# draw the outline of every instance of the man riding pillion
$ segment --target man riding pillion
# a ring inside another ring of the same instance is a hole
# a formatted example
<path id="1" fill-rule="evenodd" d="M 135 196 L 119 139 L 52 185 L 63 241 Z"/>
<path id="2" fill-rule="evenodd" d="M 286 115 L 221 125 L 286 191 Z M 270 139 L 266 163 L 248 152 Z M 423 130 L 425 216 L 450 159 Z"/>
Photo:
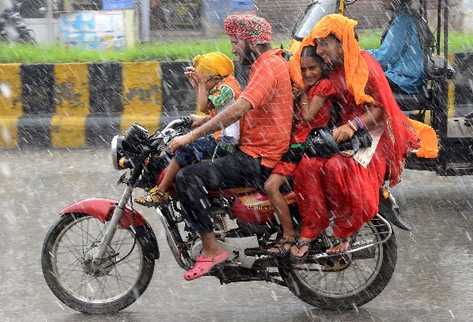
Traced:
<path id="1" fill-rule="evenodd" d="M 183 275 L 186 280 L 192 280 L 207 274 L 216 265 L 224 262 L 230 258 L 230 254 L 219 244 L 213 231 L 213 227 L 208 208 L 209 204 L 207 191 L 242 186 L 251 186 L 261 188 L 272 169 L 286 151 L 289 144 L 292 122 L 293 105 L 292 100 L 292 90 L 288 64 L 284 58 L 282 50 L 272 49 L 270 45 L 271 37 L 271 26 L 265 19 L 252 15 L 231 15 L 225 19 L 224 28 L 232 43 L 232 50 L 242 64 L 251 65 L 249 83 L 235 103 L 203 125 L 182 136 L 176 138 L 169 144 L 172 151 L 192 142 L 205 135 L 216 131 L 240 119 L 240 140 L 239 151 L 227 156 L 213 160 L 206 160 L 182 169 L 176 176 L 176 190 L 185 210 L 187 222 L 200 234 L 203 247 L 201 255 L 197 257 L 195 265 Z"/>

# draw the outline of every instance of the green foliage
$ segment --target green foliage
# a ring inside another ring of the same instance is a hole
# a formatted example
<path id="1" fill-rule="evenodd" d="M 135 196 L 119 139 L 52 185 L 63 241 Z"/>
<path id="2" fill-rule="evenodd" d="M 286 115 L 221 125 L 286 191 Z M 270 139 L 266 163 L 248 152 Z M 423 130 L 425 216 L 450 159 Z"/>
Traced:
<path id="1" fill-rule="evenodd" d="M 379 30 L 365 30 L 359 34 L 359 39 L 361 47 L 365 49 L 371 49 L 379 47 L 380 43 L 380 39 L 382 32 Z"/>
<path id="2" fill-rule="evenodd" d="M 161 61 L 184 60 L 189 60 L 196 55 L 213 51 L 220 51 L 232 57 L 230 43 L 226 37 L 225 38 L 196 40 L 183 39 L 164 42 L 160 42 L 138 45 L 134 48 L 122 50 L 107 50 L 103 51 L 89 50 L 73 47 L 67 47 L 62 45 L 38 46 L 19 44 L 0 43 L 0 63 L 50 63 L 83 62 L 124 61 L 137 61 L 156 60 Z M 449 36 L 449 52 L 466 52 L 473 51 L 473 34 L 468 34 L 456 32 L 452 32 Z M 360 35 L 360 43 L 363 48 L 369 49 L 378 47 L 381 33 L 379 30 L 363 31 Z M 282 43 L 286 49 L 290 40 L 280 40 L 272 42 L 274 47 L 279 47 Z"/>
<path id="3" fill-rule="evenodd" d="M 168 42 L 161 42 L 139 45 L 133 48 L 121 50 L 108 50 L 102 51 L 82 49 L 77 47 L 68 47 L 61 45 L 37 46 L 22 44 L 12 44 L 0 43 L 0 63 L 53 63 L 76 62 L 128 61 L 160 60 L 161 61 L 170 60 L 189 59 L 198 54 L 214 51 L 221 51 L 231 56 L 230 42 L 226 39 L 217 39 L 215 40 L 201 40 L 197 41 L 183 40 Z"/>
<path id="4" fill-rule="evenodd" d="M 473 52 L 473 33 L 449 32 L 448 38 L 449 40 L 449 53 L 466 52 Z M 366 49 L 370 49 L 379 47 L 381 34 L 382 32 L 379 30 L 369 30 L 363 31 L 360 35 L 360 42 L 362 47 Z M 441 48 L 443 48 L 443 39 L 440 39 Z"/>
<path id="5" fill-rule="evenodd" d="M 449 48 L 449 52 L 472 52 L 473 50 L 473 34 L 466 34 L 459 32 L 450 32 L 448 38 Z M 443 48 L 443 44 L 442 42 L 442 46 Z"/>

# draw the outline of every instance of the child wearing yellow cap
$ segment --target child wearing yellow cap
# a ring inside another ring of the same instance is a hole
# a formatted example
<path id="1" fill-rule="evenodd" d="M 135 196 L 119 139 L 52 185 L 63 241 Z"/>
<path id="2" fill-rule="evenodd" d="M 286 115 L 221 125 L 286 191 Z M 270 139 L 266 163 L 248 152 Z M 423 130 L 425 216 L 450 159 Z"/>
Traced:
<path id="1" fill-rule="evenodd" d="M 202 55 L 198 55 L 194 57 L 192 67 L 187 68 L 186 73 L 193 86 L 196 91 L 197 103 L 200 111 L 212 117 L 215 115 L 231 102 L 237 99 L 240 93 L 240 85 L 233 75 L 234 67 L 232 60 L 222 53 L 218 52 L 212 52 Z M 227 136 L 235 138 L 238 143 L 239 137 L 239 122 L 236 122 L 214 135 L 217 140 L 221 136 L 225 138 Z"/>
<path id="2" fill-rule="evenodd" d="M 237 99 L 240 92 L 240 85 L 233 75 L 234 67 L 232 60 L 222 53 L 218 52 L 213 52 L 193 57 L 192 67 L 188 67 L 185 73 L 195 90 L 199 111 L 206 115 L 191 115 L 193 129 L 201 125 Z M 173 183 L 177 173 L 181 168 L 196 162 L 216 156 L 221 156 L 231 152 L 231 148 L 238 144 L 240 132 L 239 120 L 217 133 L 199 139 L 192 143 L 177 150 L 166 170 L 163 178 L 159 184 L 151 189 L 146 196 L 134 199 L 139 204 L 150 207 L 156 206 L 169 200 L 169 189 Z"/>

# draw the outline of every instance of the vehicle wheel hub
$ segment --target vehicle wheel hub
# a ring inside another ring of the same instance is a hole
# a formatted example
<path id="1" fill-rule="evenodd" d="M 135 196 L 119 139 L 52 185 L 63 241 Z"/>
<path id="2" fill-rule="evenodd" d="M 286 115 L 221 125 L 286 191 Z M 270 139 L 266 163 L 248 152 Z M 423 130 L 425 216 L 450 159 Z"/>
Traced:
<path id="1" fill-rule="evenodd" d="M 93 247 L 87 254 L 85 259 L 82 263 L 82 268 L 85 273 L 89 275 L 97 277 L 101 277 L 109 274 L 113 269 L 116 263 L 115 259 L 118 255 L 112 249 L 108 249 L 105 253 L 103 258 L 99 262 L 94 264 L 93 261 L 95 250 L 97 250 L 97 247 Z"/>
<path id="2" fill-rule="evenodd" d="M 338 272 L 344 270 L 349 267 L 352 261 L 352 257 L 351 254 L 344 254 L 336 256 L 320 259 L 319 262 L 321 266 L 322 264 L 322 271 L 329 272 Z"/>

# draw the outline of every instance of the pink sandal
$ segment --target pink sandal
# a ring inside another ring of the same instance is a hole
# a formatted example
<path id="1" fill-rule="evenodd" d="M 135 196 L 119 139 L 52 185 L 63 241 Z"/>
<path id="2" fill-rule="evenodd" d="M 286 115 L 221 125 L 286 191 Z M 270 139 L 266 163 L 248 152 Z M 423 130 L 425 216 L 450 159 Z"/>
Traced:
<path id="1" fill-rule="evenodd" d="M 202 255 L 197 257 L 194 266 L 190 269 L 184 274 L 184 280 L 190 281 L 201 277 L 210 272 L 213 267 L 226 261 L 231 256 L 227 251 L 223 251 L 222 253 L 216 256 L 212 257 L 204 256 Z"/>

